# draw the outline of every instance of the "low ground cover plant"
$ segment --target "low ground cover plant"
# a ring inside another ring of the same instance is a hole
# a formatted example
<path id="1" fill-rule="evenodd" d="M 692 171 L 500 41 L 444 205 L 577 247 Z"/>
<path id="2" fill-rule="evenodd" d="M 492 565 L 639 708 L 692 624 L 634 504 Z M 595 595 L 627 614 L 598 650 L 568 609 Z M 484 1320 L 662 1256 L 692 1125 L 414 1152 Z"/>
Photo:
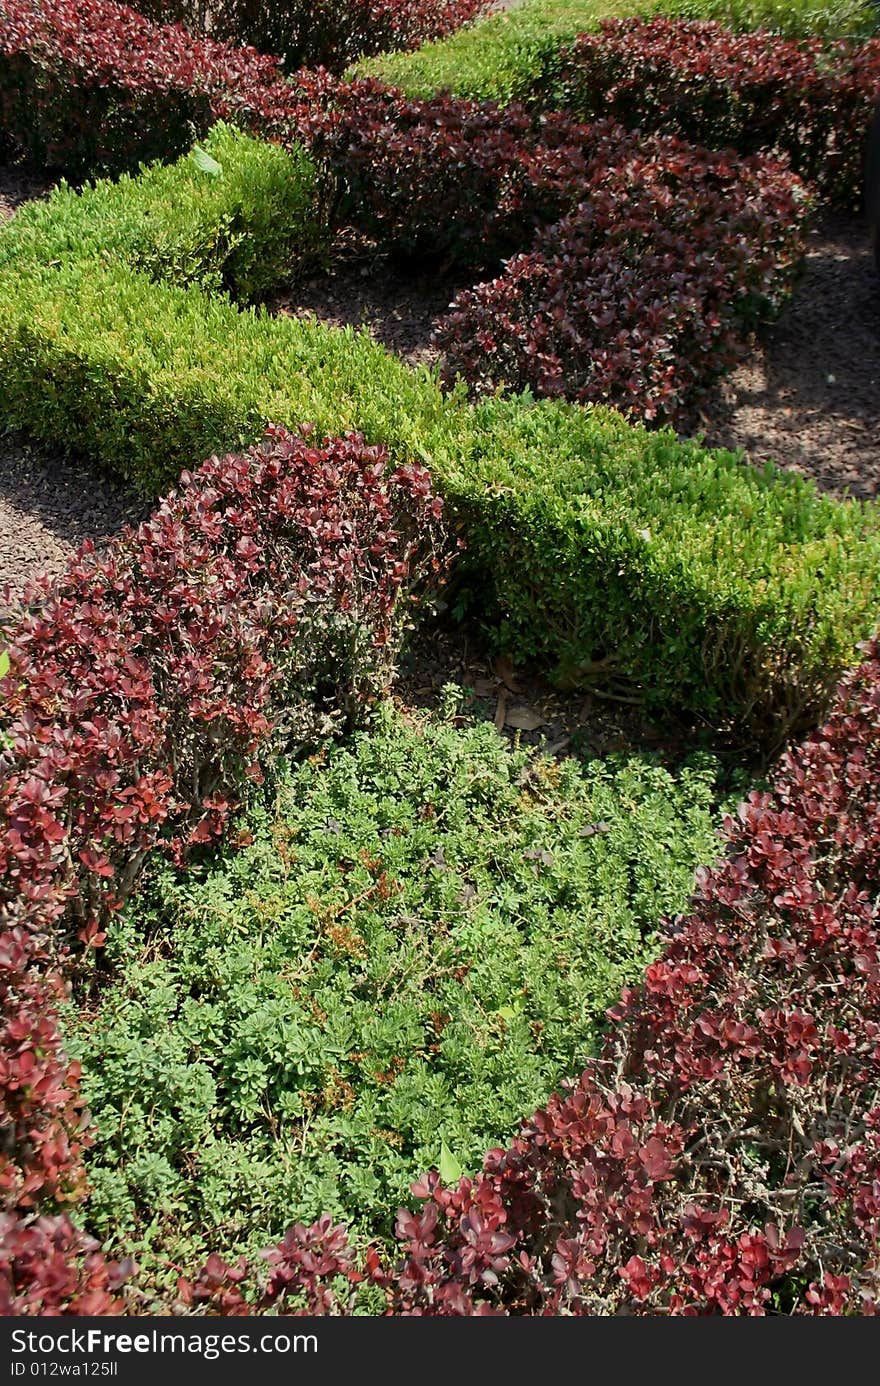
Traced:
<path id="1" fill-rule="evenodd" d="M 214 1254 L 200 1275 L 179 1285 L 182 1300 L 210 1312 L 348 1312 L 370 1282 L 392 1312 L 446 1313 L 869 1314 L 876 1308 L 880 1162 L 876 1084 L 880 963 L 876 917 L 880 658 L 873 644 L 863 665 L 843 684 L 827 724 L 783 760 L 768 792 L 754 793 L 727 824 L 727 855 L 717 868 L 700 872 L 692 914 L 674 921 L 665 952 L 613 1009 L 603 1053 L 570 1088 L 524 1123 L 514 1143 L 489 1152 L 476 1179 L 434 1169 L 416 1185 L 422 1208 L 401 1210 L 396 1226 L 404 1260 L 393 1269 L 373 1251 L 358 1254 L 329 1216 L 292 1228 L 264 1261 L 228 1264 Z M 14 1312 L 112 1312 L 119 1275 L 97 1252 L 70 1254 L 79 1235 L 63 1217 L 38 1223 L 6 1214 L 0 1274 L 4 1306 Z"/>
<path id="2" fill-rule="evenodd" d="M 828 723 L 782 761 L 769 792 L 754 792 L 727 824 L 727 856 L 714 870 L 701 870 L 692 914 L 674 922 L 664 954 L 609 1012 L 612 1021 L 600 1059 L 528 1121 L 508 1148 L 488 1151 L 479 1177 L 448 1180 L 435 1167 L 414 1187 L 421 1206 L 400 1211 L 396 1227 L 404 1258 L 391 1270 L 370 1257 L 356 1259 L 342 1230 L 328 1218 L 309 1228 L 297 1226 L 269 1254 L 268 1268 L 211 1258 L 199 1280 L 182 1284 L 185 1301 L 221 1313 L 249 1312 L 249 1304 L 282 1312 L 346 1312 L 364 1276 L 385 1291 L 390 1312 L 427 1314 L 868 1315 L 877 1312 L 880 1221 L 880 1117 L 876 1080 L 880 1031 L 880 942 L 877 929 L 880 660 L 873 644 L 863 665 L 843 685 Z"/>
<path id="3" fill-rule="evenodd" d="M 600 115 L 632 127 L 673 133 L 714 149 L 733 147 L 746 155 L 766 150 L 785 154 L 796 172 L 821 190 L 824 197 L 842 205 L 860 206 L 863 195 L 865 140 L 880 82 L 880 39 L 858 44 L 841 41 L 830 48 L 818 40 L 785 41 L 766 31 L 739 36 L 713 22 L 639 19 L 604 20 L 596 34 L 585 34 L 561 54 L 561 68 L 552 101 L 585 121 Z"/>
<path id="4" fill-rule="evenodd" d="M 181 872 L 159 872 L 111 928 L 107 949 L 114 976 L 82 1020 L 68 1020 L 68 1040 L 83 1065 L 83 1092 L 98 1129 L 88 1160 L 90 1229 L 114 1255 L 126 1247 L 154 1274 L 164 1258 L 194 1275 L 209 1250 L 238 1253 L 278 1239 L 291 1221 L 311 1222 L 325 1212 L 347 1223 L 356 1239 L 392 1237 L 393 1214 L 424 1166 L 478 1168 L 485 1147 L 509 1136 L 520 1119 L 593 1053 L 605 1008 L 654 954 L 656 919 L 685 905 L 695 865 L 714 854 L 713 804 L 717 766 L 705 756 L 674 776 L 651 760 L 559 764 L 522 751 L 511 753 L 490 724 L 461 729 L 445 722 L 408 727 L 388 708 L 370 731 L 281 772 L 275 798 L 237 827 L 239 850 Z"/>

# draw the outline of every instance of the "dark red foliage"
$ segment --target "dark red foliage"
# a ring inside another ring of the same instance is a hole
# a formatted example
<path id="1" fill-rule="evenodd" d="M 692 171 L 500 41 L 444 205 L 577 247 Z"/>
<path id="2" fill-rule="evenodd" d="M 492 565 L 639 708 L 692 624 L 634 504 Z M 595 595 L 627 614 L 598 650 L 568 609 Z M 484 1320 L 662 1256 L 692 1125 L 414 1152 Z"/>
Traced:
<path id="1" fill-rule="evenodd" d="M 22 927 L 9 927 L 0 934 L 0 1154 L 0 1204 L 7 1209 L 31 1210 L 47 1199 L 55 1204 L 75 1201 L 83 1192 L 85 1178 L 81 1160 L 83 1115 L 77 1096 L 79 1065 L 69 1063 L 63 1051 L 54 1008 L 60 992 L 59 978 L 44 968 L 33 933 Z"/>
<path id="2" fill-rule="evenodd" d="M 515 250 L 533 235 L 536 223 L 525 208 L 521 217 L 511 217 L 508 203 L 516 204 L 528 190 L 528 153 L 536 144 L 530 116 L 518 106 L 503 111 L 494 104 L 459 101 L 444 95 L 431 100 L 412 100 L 373 81 L 338 90 L 332 109 L 336 117 L 329 128 L 319 132 L 315 145 L 343 183 L 346 212 L 357 226 L 401 255 L 471 263 Z"/>
<path id="3" fill-rule="evenodd" d="M 206 39 L 195 39 L 179 27 L 153 24 L 128 7 L 109 0 L 0 0 L 0 127 L 31 159 L 77 177 L 96 172 L 116 173 L 154 158 L 173 159 L 191 145 L 233 101 L 280 83 L 277 62 L 250 49 L 230 48 Z"/>
<path id="4" fill-rule="evenodd" d="M 151 22 L 140 13 L 113 0 L 0 0 L 0 130 L 33 160 L 76 177 L 135 169 L 141 161 L 174 159 L 219 118 L 235 120 L 245 128 L 272 137 L 314 139 L 319 130 L 325 138 L 339 126 L 339 115 L 328 112 L 335 95 L 352 111 L 364 94 L 383 90 L 376 82 L 340 83 L 325 70 L 299 72 L 292 86 L 283 80 L 278 60 L 251 47 L 228 46 L 215 38 L 195 37 L 177 24 Z M 215 15 L 212 33 L 239 41 L 241 33 L 251 31 L 267 52 L 290 52 L 298 26 L 311 32 L 308 62 L 338 67 L 349 60 L 342 51 L 364 41 L 361 22 L 370 24 L 370 51 L 422 42 L 431 32 L 446 33 L 473 16 L 481 7 L 477 0 L 449 0 L 439 5 L 419 0 L 356 0 L 316 23 L 313 5 L 272 6 L 231 3 Z M 268 41 L 273 25 L 287 44 L 276 47 Z"/>
<path id="5" fill-rule="evenodd" d="M 74 1201 L 83 1194 L 82 1151 L 88 1119 L 78 1095 L 78 1068 L 63 1055 L 54 1007 L 62 986 L 53 962 L 64 940 L 63 915 L 73 916 L 83 943 L 100 946 L 107 917 L 131 893 L 146 855 L 156 847 L 180 858 L 220 834 L 248 779 L 260 778 L 260 756 L 357 719 L 390 673 L 398 601 L 430 583 L 439 565 L 432 543 L 440 508 L 425 471 L 410 465 L 389 473 L 387 454 L 353 434 L 318 445 L 275 426 L 245 456 L 212 457 L 136 531 L 127 530 L 100 556 L 88 544 L 59 581 L 37 581 L 0 622 L 0 646 L 8 652 L 11 669 L 0 685 L 0 1009 L 0 1189 L 7 1215 L 0 1229 L 0 1313 L 113 1312 L 113 1270 L 64 1218 L 34 1220 L 35 1209 Z"/>
<path id="6" fill-rule="evenodd" d="M 555 221 L 576 204 L 588 171 L 601 155 L 593 129 L 556 114 L 535 120 L 522 106 L 458 100 L 446 94 L 427 100 L 409 99 L 399 91 L 363 79 L 325 93 L 324 117 L 306 135 L 312 148 L 336 174 L 343 186 L 345 211 L 358 226 L 400 255 L 469 264 L 489 265 L 530 243 L 537 229 Z"/>
<path id="7" fill-rule="evenodd" d="M 862 193 L 867 132 L 880 83 L 880 39 L 861 44 L 843 40 L 831 44 L 815 39 L 788 41 L 764 31 L 735 35 L 714 22 L 635 18 L 604 21 L 596 33 L 582 35 L 562 57 L 561 76 L 553 97 L 584 120 L 599 114 L 645 130 L 675 133 L 715 149 L 733 146 L 746 155 L 766 150 L 787 154 L 796 173 L 818 185 L 826 197 L 846 205 L 859 205 Z"/>
<path id="8" fill-rule="evenodd" d="M 273 1254 L 271 1290 L 264 1290 L 256 1267 L 227 1268 L 215 1257 L 186 1297 L 217 1312 L 243 1312 L 247 1302 L 290 1309 L 321 1305 L 337 1273 L 354 1289 L 364 1276 L 383 1288 L 392 1314 L 660 1315 L 875 1314 L 880 1296 L 880 918 L 880 647 L 873 643 L 862 666 L 844 683 L 827 724 L 782 761 L 769 793 L 753 793 L 726 826 L 727 854 L 715 869 L 701 870 L 690 916 L 673 921 L 665 954 L 609 1014 L 612 1023 L 602 1055 L 573 1084 L 525 1123 L 509 1148 L 489 1151 L 481 1174 L 447 1189 L 433 1170 L 414 1188 L 422 1206 L 397 1216 L 403 1259 L 391 1274 L 372 1259 L 356 1270 L 341 1233 L 325 1220 L 308 1232 L 298 1227 Z"/>
<path id="9" fill-rule="evenodd" d="M 749 330 L 761 319 L 772 317 L 784 299 L 802 249 L 802 224 L 809 206 L 799 183 L 784 167 L 767 160 L 707 153 L 669 136 L 636 136 L 604 123 L 591 128 L 589 158 L 579 172 L 578 207 L 561 221 L 539 234 L 531 252 L 512 258 L 501 277 L 460 294 L 439 326 L 435 339 L 444 351 L 447 376 L 462 375 L 476 391 L 529 388 L 537 395 L 611 404 L 637 419 L 670 421 L 743 353 Z"/>
<path id="10" fill-rule="evenodd" d="M 292 1315 L 337 1315 L 351 1312 L 355 1288 L 366 1280 L 376 1284 L 386 1284 L 386 1278 L 374 1249 L 368 1249 L 359 1267 L 345 1231 L 326 1214 L 309 1228 L 297 1224 L 290 1228 L 280 1244 L 263 1255 L 270 1271 L 267 1279 L 264 1273 L 255 1295 L 254 1272 L 243 1256 L 232 1268 L 218 1256 L 212 1254 L 195 1282 L 180 1279 L 178 1286 L 181 1301 L 184 1305 L 216 1314 L 243 1315 L 268 1311 Z M 343 1299 L 341 1286 L 348 1289 Z"/>
<path id="11" fill-rule="evenodd" d="M 261 0 L 221 0 L 212 19 L 215 32 L 230 42 L 252 44 L 263 51 L 280 55 L 286 69 L 323 66 L 338 73 L 358 58 L 388 51 L 414 49 L 427 41 L 443 38 L 475 18 L 486 6 L 488 0 L 325 0 L 318 8 L 312 0 L 277 0 L 270 5 Z"/>

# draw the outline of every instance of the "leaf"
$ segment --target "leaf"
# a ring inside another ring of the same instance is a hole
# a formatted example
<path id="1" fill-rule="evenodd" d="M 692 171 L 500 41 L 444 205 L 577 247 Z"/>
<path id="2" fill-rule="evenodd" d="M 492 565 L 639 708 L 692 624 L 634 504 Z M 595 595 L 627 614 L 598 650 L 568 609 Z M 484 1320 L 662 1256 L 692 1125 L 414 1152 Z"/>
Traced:
<path id="1" fill-rule="evenodd" d="M 546 719 L 539 713 L 535 709 L 523 706 L 519 706 L 508 709 L 505 718 L 506 725 L 525 731 L 532 731 L 546 724 Z"/>
<path id="2" fill-rule="evenodd" d="M 192 159 L 196 166 L 201 171 L 213 177 L 221 176 L 222 172 L 222 165 L 219 163 L 202 148 L 196 144 L 192 151 Z"/>
<path id="3" fill-rule="evenodd" d="M 10 666 L 10 662 L 8 652 L 4 650 L 5 651 L 0 651 L 0 679 L 5 678 L 9 672 Z"/>
<path id="4" fill-rule="evenodd" d="M 441 1178 L 446 1185 L 453 1185 L 458 1183 L 462 1175 L 462 1167 L 449 1149 L 445 1141 L 442 1141 L 439 1163 L 439 1171 Z"/>

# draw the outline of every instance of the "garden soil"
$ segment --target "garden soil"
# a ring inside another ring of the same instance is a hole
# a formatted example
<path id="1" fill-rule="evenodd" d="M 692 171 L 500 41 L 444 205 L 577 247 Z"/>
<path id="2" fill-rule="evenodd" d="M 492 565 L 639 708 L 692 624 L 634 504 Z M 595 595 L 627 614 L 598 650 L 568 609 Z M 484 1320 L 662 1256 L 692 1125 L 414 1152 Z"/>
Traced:
<path id="1" fill-rule="evenodd" d="M 768 458 L 814 479 L 833 495 L 880 496 L 880 279 L 873 267 L 868 229 L 861 218 L 834 216 L 823 221 L 811 235 L 804 270 L 792 300 L 775 325 L 761 333 L 750 358 L 708 396 L 681 431 L 702 435 L 708 445 L 740 449 L 757 464 Z M 91 463 L 15 433 L 0 434 L 0 590 L 7 582 L 15 592 L 37 573 L 58 573 L 85 538 L 102 543 L 127 522 L 136 522 L 147 513 L 141 497 Z M 369 248 L 355 243 L 346 246 L 331 270 L 290 286 L 269 305 L 276 313 L 312 314 L 329 324 L 363 326 L 378 340 L 412 364 L 436 362 L 432 328 L 460 286 L 432 273 L 403 273 Z M 14 168 L 0 169 L 0 220 L 11 215 L 24 200 L 46 194 L 47 184 Z"/>

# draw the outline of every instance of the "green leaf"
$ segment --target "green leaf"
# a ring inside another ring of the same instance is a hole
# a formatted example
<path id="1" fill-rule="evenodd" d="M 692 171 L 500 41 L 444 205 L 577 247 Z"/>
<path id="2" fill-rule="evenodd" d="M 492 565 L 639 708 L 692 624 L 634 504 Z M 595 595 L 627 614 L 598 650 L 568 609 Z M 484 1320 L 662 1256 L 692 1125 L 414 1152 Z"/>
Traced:
<path id="1" fill-rule="evenodd" d="M 197 168 L 209 175 L 214 177 L 222 175 L 222 165 L 219 163 L 200 146 L 196 145 L 192 151 L 192 158 Z"/>
<path id="2" fill-rule="evenodd" d="M 458 1183 L 462 1175 L 462 1167 L 447 1146 L 444 1140 L 441 1145 L 439 1164 L 439 1171 L 441 1178 L 446 1185 L 453 1185 Z"/>
<path id="3" fill-rule="evenodd" d="M 5 678 L 9 671 L 10 663 L 8 652 L 4 651 L 0 651 L 0 679 Z"/>

